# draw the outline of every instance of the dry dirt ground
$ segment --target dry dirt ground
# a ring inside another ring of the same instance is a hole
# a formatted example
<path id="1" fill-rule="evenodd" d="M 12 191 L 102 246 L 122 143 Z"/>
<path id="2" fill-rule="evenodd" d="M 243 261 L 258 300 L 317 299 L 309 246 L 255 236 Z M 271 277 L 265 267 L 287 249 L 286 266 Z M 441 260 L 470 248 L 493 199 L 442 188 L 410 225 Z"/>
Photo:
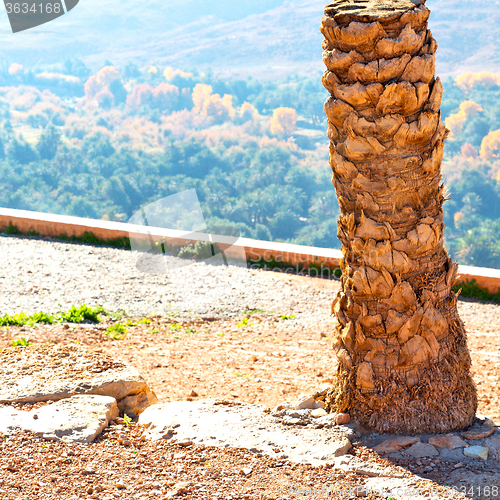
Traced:
<path id="1" fill-rule="evenodd" d="M 128 318 L 106 318 L 102 323 L 81 325 L 65 324 L 30 327 L 0 327 L 0 348 L 11 345 L 12 340 L 24 337 L 33 342 L 80 343 L 93 350 L 107 353 L 136 367 L 147 380 L 161 401 L 217 397 L 236 402 L 260 403 L 271 407 L 309 391 L 332 377 L 336 369 L 330 347 L 334 320 L 300 321 L 308 306 L 297 300 L 285 311 L 243 311 L 236 317 L 191 317 L 171 315 Z M 45 442 L 27 434 L 5 439 L 0 446 L 0 499 L 168 498 L 167 492 L 183 481 L 191 482 L 184 498 L 274 498 L 278 499 L 297 498 L 302 487 L 306 498 L 347 498 L 360 481 L 360 477 L 340 474 L 329 469 L 313 469 L 305 465 L 293 465 L 250 454 L 243 450 L 218 449 L 195 446 L 186 449 L 164 442 L 155 444 L 140 441 L 141 429 L 134 424 L 114 426 L 93 445 L 83 446 Z M 479 392 L 479 412 L 500 422 L 500 306 L 462 300 L 458 307 L 468 329 L 474 376 Z M 282 278 L 294 288 L 310 287 L 320 301 L 314 308 L 328 310 L 330 299 L 338 288 L 338 283 L 315 279 L 267 273 L 272 287 Z M 392 460 L 392 464 L 409 476 L 414 473 L 442 484 L 446 482 L 449 465 L 438 460 L 417 464 Z M 106 332 L 107 327 L 118 321 L 129 326 L 123 339 L 112 339 Z M 388 464 L 369 449 L 357 448 L 352 453 L 370 455 L 373 460 Z M 330 497 L 323 495 L 325 485 L 345 489 Z M 131 446 L 117 444 L 120 433 L 131 434 Z"/>

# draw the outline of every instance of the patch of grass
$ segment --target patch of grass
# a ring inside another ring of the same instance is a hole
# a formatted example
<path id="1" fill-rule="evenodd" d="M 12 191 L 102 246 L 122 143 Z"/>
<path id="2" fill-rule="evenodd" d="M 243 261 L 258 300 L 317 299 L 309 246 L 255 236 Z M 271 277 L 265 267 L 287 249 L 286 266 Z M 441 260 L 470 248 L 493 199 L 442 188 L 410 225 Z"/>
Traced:
<path id="1" fill-rule="evenodd" d="M 159 333 L 159 330 L 157 329 L 153 329 L 149 330 L 145 333 L 151 334 L 155 334 Z"/>
<path id="2" fill-rule="evenodd" d="M 114 340 L 122 340 L 127 332 L 127 330 L 126 326 L 120 323 L 116 323 L 107 328 L 106 333 L 107 336 Z"/>
<path id="3" fill-rule="evenodd" d="M 80 307 L 72 306 L 68 312 L 61 313 L 60 317 L 60 321 L 65 321 L 73 323 L 81 323 L 86 320 L 96 323 L 100 322 L 99 313 L 106 313 L 106 309 L 99 307 L 93 309 L 84 304 L 83 303 Z"/>
<path id="4" fill-rule="evenodd" d="M 107 246 L 116 248 L 131 249 L 129 237 L 124 237 L 112 239 L 103 239 L 86 230 L 83 235 L 79 237 L 75 236 L 69 236 L 62 234 L 55 238 L 50 238 L 66 242 L 81 243 L 96 246 Z M 40 233 L 33 230 L 30 230 L 25 233 L 21 231 L 10 221 L 8 226 L 3 228 L 2 232 L 7 235 L 16 235 L 32 237 L 41 237 Z"/>
<path id="5" fill-rule="evenodd" d="M 11 221 L 10 221 L 8 226 L 3 229 L 3 233 L 9 235 L 22 235 L 22 232 L 16 227 L 18 226 L 13 225 Z"/>
<path id="6" fill-rule="evenodd" d="M 184 329 L 185 333 L 192 334 L 197 334 L 198 332 L 192 327 L 188 327 Z"/>
<path id="7" fill-rule="evenodd" d="M 479 286 L 474 278 L 471 280 L 467 280 L 464 282 L 459 283 L 452 288 L 455 293 L 460 293 L 460 295 L 466 298 L 472 298 L 477 299 L 483 301 L 491 302 L 500 303 L 500 291 L 495 294 L 490 292 L 486 289 Z"/>
<path id="8" fill-rule="evenodd" d="M 12 341 L 12 346 L 15 347 L 26 347 L 31 345 L 34 344 L 25 338 L 23 337 Z"/>
<path id="9" fill-rule="evenodd" d="M 144 317 L 142 319 L 138 321 L 138 324 L 149 324 L 153 321 L 150 318 Z"/>
<path id="10" fill-rule="evenodd" d="M 178 332 L 182 330 L 183 329 L 182 325 L 178 324 L 169 324 L 168 326 L 170 330 L 175 331 L 173 332 Z"/>
<path id="11" fill-rule="evenodd" d="M 81 243 L 96 246 L 107 246 L 116 248 L 127 249 L 131 249 L 129 237 L 125 237 L 110 239 L 103 239 L 94 235 L 93 233 L 85 231 L 83 235 L 79 237 L 75 236 L 68 236 L 63 234 L 59 235 L 56 239 L 66 242 L 77 243 Z"/>

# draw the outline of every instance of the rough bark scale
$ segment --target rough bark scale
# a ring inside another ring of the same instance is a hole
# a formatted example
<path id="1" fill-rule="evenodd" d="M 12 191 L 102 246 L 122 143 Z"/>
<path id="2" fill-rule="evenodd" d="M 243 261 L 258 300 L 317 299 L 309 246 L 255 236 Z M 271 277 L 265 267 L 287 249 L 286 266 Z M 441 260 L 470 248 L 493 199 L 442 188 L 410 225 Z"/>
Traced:
<path id="1" fill-rule="evenodd" d="M 470 374 L 471 363 L 464 326 L 457 312 L 457 297 L 451 289 L 456 280 L 457 266 L 449 257 L 443 245 L 443 216 L 444 188 L 440 169 L 447 130 L 441 120 L 439 111 L 443 89 L 440 80 L 434 76 L 437 45 L 426 25 L 430 12 L 420 0 L 338 0 L 326 7 L 320 30 L 325 35 L 323 57 L 326 68 L 322 82 L 331 95 L 325 103 L 330 141 L 330 163 L 341 212 L 338 224 L 338 235 L 343 245 L 342 288 L 332 305 L 339 322 L 334 345 L 339 363 L 335 385 L 327 397 L 328 409 L 348 413 L 364 425 L 381 432 L 401 433 L 440 433 L 464 428 L 472 422 L 477 406 L 476 390 Z"/>

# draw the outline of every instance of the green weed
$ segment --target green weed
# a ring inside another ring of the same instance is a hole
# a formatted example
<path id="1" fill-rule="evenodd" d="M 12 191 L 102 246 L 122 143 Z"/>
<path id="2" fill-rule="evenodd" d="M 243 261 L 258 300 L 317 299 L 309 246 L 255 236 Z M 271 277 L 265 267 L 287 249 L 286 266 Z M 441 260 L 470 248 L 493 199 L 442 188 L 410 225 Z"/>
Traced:
<path id="1" fill-rule="evenodd" d="M 114 340 L 122 340 L 127 332 L 127 328 L 123 324 L 119 323 L 116 323 L 107 328 L 106 333 L 107 336 Z"/>
<path id="2" fill-rule="evenodd" d="M 495 294 L 490 292 L 486 289 L 479 286 L 474 278 L 471 280 L 467 280 L 464 282 L 459 283 L 453 287 L 453 291 L 457 294 L 460 290 L 460 295 L 466 298 L 474 298 L 483 301 L 491 302 L 500 303 L 500 291 Z"/>
<path id="3" fill-rule="evenodd" d="M 143 317 L 142 319 L 138 321 L 138 324 L 149 324 L 153 321 L 149 318 Z"/>
<path id="4" fill-rule="evenodd" d="M 26 347 L 32 345 L 33 343 L 29 341 L 25 338 L 23 337 L 12 341 L 12 346 L 15 347 Z"/>
<path id="5" fill-rule="evenodd" d="M 124 414 L 123 419 L 125 425 L 129 427 L 132 422 L 132 418 L 130 417 L 126 414 Z"/>
<path id="6" fill-rule="evenodd" d="M 78 307 L 72 306 L 69 311 L 65 313 L 61 313 L 60 317 L 60 321 L 64 321 L 74 323 L 80 323 L 86 320 L 97 323 L 100 322 L 99 314 L 107 312 L 104 308 L 98 307 L 93 309 L 84 304 Z"/>
<path id="7" fill-rule="evenodd" d="M 288 315 L 283 315 L 285 314 L 281 315 L 281 320 L 289 320 L 296 319 L 296 316 L 292 314 Z"/>

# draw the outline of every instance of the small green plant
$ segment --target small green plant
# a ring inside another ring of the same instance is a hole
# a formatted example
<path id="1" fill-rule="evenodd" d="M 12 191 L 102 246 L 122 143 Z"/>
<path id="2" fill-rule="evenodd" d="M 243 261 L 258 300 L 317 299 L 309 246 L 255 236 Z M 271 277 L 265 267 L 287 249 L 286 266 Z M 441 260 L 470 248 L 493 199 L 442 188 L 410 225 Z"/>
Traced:
<path id="1" fill-rule="evenodd" d="M 138 321 L 138 324 L 151 324 L 152 320 L 150 318 L 144 317 L 142 319 Z"/>
<path id="2" fill-rule="evenodd" d="M 15 347 L 27 347 L 34 344 L 25 338 L 23 337 L 12 341 L 12 346 Z"/>
<path id="3" fill-rule="evenodd" d="M 129 327 L 133 327 L 137 326 L 137 323 L 134 322 L 130 320 L 127 320 L 125 324 L 125 326 Z"/>
<path id="4" fill-rule="evenodd" d="M 471 280 L 467 280 L 464 282 L 459 283 L 453 287 L 453 291 L 457 294 L 460 290 L 460 296 L 467 298 L 474 298 L 482 301 L 486 301 L 491 302 L 500 303 L 500 291 L 495 294 L 490 292 L 486 289 L 479 286 L 474 278 Z"/>
<path id="5" fill-rule="evenodd" d="M 170 324 L 169 326 L 170 330 L 175 331 L 173 332 L 180 331 L 183 329 L 182 325 L 178 324 Z"/>
<path id="6" fill-rule="evenodd" d="M 97 323 L 101 321 L 99 315 L 101 313 L 106 313 L 106 309 L 99 307 L 93 309 L 84 304 L 78 307 L 72 306 L 68 312 L 61 313 L 60 317 L 60 321 L 64 321 L 74 323 L 80 323 L 86 320 Z"/>
<path id="7" fill-rule="evenodd" d="M 53 324 L 56 320 L 56 318 L 44 312 L 38 312 L 29 317 L 29 323 L 32 324 L 40 324 L 38 323 L 47 324 Z"/>
<path id="8" fill-rule="evenodd" d="M 123 419 L 125 425 L 129 427 L 132 422 L 132 418 L 126 414 L 124 414 Z"/>
<path id="9" fill-rule="evenodd" d="M 250 325 L 249 324 L 249 318 L 247 317 L 245 317 L 242 321 L 237 324 L 237 327 L 239 328 Z"/>
<path id="10" fill-rule="evenodd" d="M 184 329 L 185 333 L 194 334 L 198 333 L 197 332 L 193 327 L 188 327 Z"/>
<path id="11" fill-rule="evenodd" d="M 202 260 L 210 258 L 218 253 L 212 243 L 198 240 L 193 247 L 192 244 L 182 247 L 179 252 L 177 256 L 182 259 L 193 259 Z"/>
<path id="12" fill-rule="evenodd" d="M 152 329 L 148 331 L 145 333 L 151 334 L 155 334 L 159 333 L 159 330 L 157 329 Z"/>
<path id="13" fill-rule="evenodd" d="M 20 235 L 23 233 L 14 225 L 13 225 L 11 221 L 10 221 L 8 226 L 3 229 L 4 234 L 11 235 Z"/>
<path id="14" fill-rule="evenodd" d="M 296 319 L 296 316 L 292 314 L 288 315 L 283 315 L 285 314 L 281 315 L 281 320 L 289 320 Z"/>
<path id="15" fill-rule="evenodd" d="M 122 340 L 127 332 L 127 328 L 123 324 L 119 323 L 117 323 L 107 328 L 106 333 L 107 336 L 114 340 Z"/>
<path id="16" fill-rule="evenodd" d="M 25 313 L 20 313 L 12 316 L 10 316 L 7 314 L 0 318 L 0 326 L 23 326 L 29 323 L 29 316 Z"/>

